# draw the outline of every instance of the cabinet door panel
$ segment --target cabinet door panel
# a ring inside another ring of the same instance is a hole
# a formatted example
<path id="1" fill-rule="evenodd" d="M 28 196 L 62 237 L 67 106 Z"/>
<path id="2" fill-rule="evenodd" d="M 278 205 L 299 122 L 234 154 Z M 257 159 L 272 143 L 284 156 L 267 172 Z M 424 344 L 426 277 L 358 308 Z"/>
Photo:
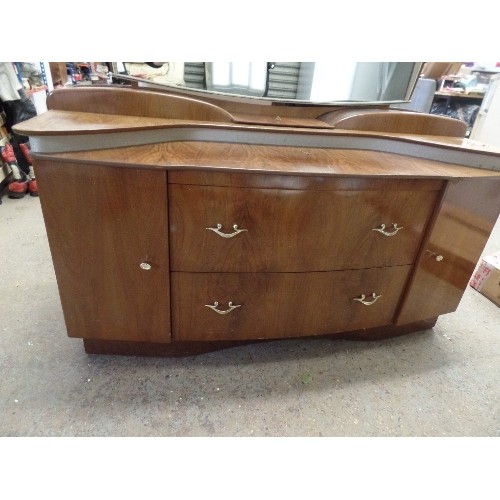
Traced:
<path id="1" fill-rule="evenodd" d="M 437 197 L 437 191 L 313 191 L 169 185 L 171 245 L 171 267 L 173 271 L 202 272 L 216 271 L 235 272 L 294 272 L 365 268 L 413 264 L 420 243 L 420 239 Z M 386 224 L 386 233 L 395 232 L 393 224 L 403 228 L 392 236 L 386 236 L 374 230 Z M 245 230 L 231 237 L 226 237 L 240 229 Z M 215 232 L 219 224 L 221 234 Z"/>
<path id="2" fill-rule="evenodd" d="M 169 342 L 170 336 L 168 243 L 167 238 L 167 193 L 165 172 L 54 162 L 38 160 L 35 165 L 40 193 L 40 198 L 69 337 L 114 340 Z M 142 262 L 150 264 L 150 270 L 139 267 Z"/>
<path id="3" fill-rule="evenodd" d="M 176 298 L 172 310 L 173 334 L 175 340 L 205 340 L 278 338 L 326 334 L 392 324 L 391 323 L 411 266 L 397 266 L 389 268 L 309 273 L 172 273 L 172 293 Z M 361 297 L 363 293 L 369 306 L 353 299 Z"/>
<path id="4" fill-rule="evenodd" d="M 397 319 L 398 325 L 435 317 L 456 310 L 500 212 L 500 179 L 462 179 L 450 182 L 444 194 L 442 202 L 417 261 L 413 275 Z"/>

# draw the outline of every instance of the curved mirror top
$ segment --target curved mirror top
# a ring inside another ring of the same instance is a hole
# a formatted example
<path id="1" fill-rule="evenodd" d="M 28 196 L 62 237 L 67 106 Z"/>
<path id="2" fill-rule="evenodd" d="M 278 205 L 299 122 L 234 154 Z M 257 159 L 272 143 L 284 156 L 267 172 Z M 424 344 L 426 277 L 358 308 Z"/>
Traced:
<path id="1" fill-rule="evenodd" d="M 339 63 L 321 62 L 179 62 L 133 63 L 117 63 L 117 74 L 112 75 L 116 81 L 125 80 L 134 80 L 144 87 L 168 87 L 203 94 L 208 92 L 213 94 L 306 104 L 362 104 L 403 103 L 409 101 L 422 69 L 422 62 L 343 62 Z"/>

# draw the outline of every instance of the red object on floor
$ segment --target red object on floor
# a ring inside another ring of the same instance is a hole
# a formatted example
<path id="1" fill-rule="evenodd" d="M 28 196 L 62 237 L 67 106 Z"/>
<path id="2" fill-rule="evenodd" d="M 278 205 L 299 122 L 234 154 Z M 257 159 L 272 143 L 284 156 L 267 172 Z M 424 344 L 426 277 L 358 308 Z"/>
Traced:
<path id="1" fill-rule="evenodd" d="M 31 196 L 39 196 L 38 191 L 37 184 L 36 180 L 33 180 L 29 181 L 28 189 Z"/>
<path id="2" fill-rule="evenodd" d="M 26 181 L 14 181 L 8 184 L 8 197 L 11 198 L 17 198 L 15 199 L 23 198 L 28 190 L 28 182 Z"/>

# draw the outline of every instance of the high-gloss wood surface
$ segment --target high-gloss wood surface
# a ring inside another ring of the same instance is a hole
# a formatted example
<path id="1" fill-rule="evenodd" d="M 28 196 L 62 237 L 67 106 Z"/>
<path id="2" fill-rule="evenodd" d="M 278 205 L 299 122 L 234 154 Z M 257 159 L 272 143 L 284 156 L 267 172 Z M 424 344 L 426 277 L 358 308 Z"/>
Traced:
<path id="1" fill-rule="evenodd" d="M 500 210 L 500 172 L 486 169 L 500 167 L 500 150 L 456 136 L 462 126 L 448 120 L 383 109 L 359 111 L 327 106 L 293 106 L 255 100 L 230 100 L 120 88 L 80 88 L 51 94 L 48 113 L 16 126 L 16 132 L 38 138 L 40 148 L 33 153 L 44 215 L 69 336 L 84 338 L 87 352 L 184 354 L 252 340 L 332 334 L 336 337 L 375 338 L 379 335 L 396 335 L 433 326 L 438 315 L 455 310 Z M 234 224 L 245 231 L 228 240 L 207 229 L 221 223 L 223 232 L 232 232 Z M 391 238 L 371 230 L 384 224 L 390 232 L 394 223 L 404 228 Z M 242 306 L 223 316 L 206 307 L 217 301 L 222 311 L 231 303 Z M 382 296 L 370 306 L 352 300 L 364 294 L 369 302 L 373 292 Z M 151 270 L 140 269 L 141 261 L 151 265 Z"/>
<path id="2" fill-rule="evenodd" d="M 36 121 L 40 136 L 62 133 L 66 136 L 71 135 L 90 133 L 96 133 L 103 134 L 115 132 L 120 132 L 144 130 L 154 130 L 160 128 L 167 128 L 175 125 L 188 126 L 193 121 L 158 117 L 129 116 L 115 115 L 89 112 L 83 113 L 59 110 L 59 111 L 50 110 L 36 117 Z M 19 125 L 20 130 L 29 127 L 30 122 L 24 122 Z"/>
<path id="3" fill-rule="evenodd" d="M 35 165 L 42 208 L 59 289 L 64 315 L 69 336 L 95 339 L 164 342 L 170 342 L 170 305 L 167 223 L 167 193 L 165 172 L 82 166 L 77 164 L 37 161 Z M 139 267 L 142 262 L 148 262 L 152 267 L 149 271 Z"/>
<path id="4" fill-rule="evenodd" d="M 305 106 L 246 98 L 234 99 L 222 96 L 216 97 L 205 94 L 198 95 L 195 91 L 179 91 L 174 88 L 158 90 L 133 89 L 120 86 L 103 87 L 83 87 L 67 89 L 58 89 L 52 92 L 47 101 L 49 112 L 16 125 L 13 130 L 21 135 L 36 136 L 101 133 L 116 131 L 179 128 L 188 128 L 202 125 L 207 130 L 235 130 L 251 132 L 259 131 L 272 132 L 282 135 L 281 143 L 286 143 L 288 135 L 299 134 L 329 137 L 340 136 L 364 138 L 385 138 L 393 141 L 396 149 L 399 143 L 436 144 L 443 148 L 464 151 L 477 151 L 500 157 L 500 150 L 484 144 L 464 139 L 460 130 L 464 125 L 457 120 L 433 115 L 411 113 L 399 110 L 389 109 L 385 106 L 367 108 L 324 105 Z M 130 120 L 135 116 L 139 120 Z"/>
<path id="5" fill-rule="evenodd" d="M 287 189 L 295 189 L 313 191 L 381 191 L 385 190 L 394 191 L 440 191 L 446 182 L 439 179 L 418 179 L 417 183 L 415 179 L 383 177 L 372 177 L 360 175 L 356 176 L 329 176 L 295 175 L 249 174 L 242 172 L 220 172 L 197 170 L 170 170 L 168 174 L 169 184 L 191 184 L 197 186 L 212 186 L 240 188 Z"/>
<path id="6" fill-rule="evenodd" d="M 468 127 L 465 122 L 460 120 L 438 115 L 392 110 L 360 110 L 362 111 L 351 110 L 347 111 L 343 110 L 330 112 L 319 117 L 320 119 L 339 129 L 350 130 L 384 132 L 407 134 L 459 137 L 464 138 Z"/>
<path id="7" fill-rule="evenodd" d="M 193 135 L 218 133 L 223 144 L 226 132 L 249 133 L 251 138 L 243 142 L 260 144 L 252 134 L 266 132 L 275 134 L 276 146 L 285 143 L 292 137 L 298 136 L 304 144 L 296 147 L 306 148 L 309 138 L 318 137 L 328 140 L 357 140 L 359 150 L 366 149 L 379 152 L 374 139 L 384 140 L 385 149 L 379 150 L 399 154 L 414 145 L 430 146 L 441 148 L 443 152 L 478 153 L 498 159 L 500 155 L 500 148 L 482 142 L 458 137 L 390 133 L 386 132 L 358 131 L 335 129 L 330 130 L 307 128 L 290 128 L 236 124 L 160 118 L 146 118 L 136 117 L 62 111 L 49 111 L 44 114 L 13 126 L 14 131 L 22 135 L 37 137 L 57 136 L 61 141 L 66 136 L 84 136 L 90 134 L 105 134 L 131 132 L 149 132 L 161 130 L 166 136 L 170 131 L 174 136 L 174 140 L 190 141 Z M 425 155 L 412 148 L 410 157 L 426 159 Z M 107 149 L 104 144 L 91 149 Z M 332 144 L 332 148 L 340 149 L 339 145 Z M 208 136 L 203 142 L 212 140 Z M 79 151 L 78 147 L 71 151 Z"/>
<path id="8" fill-rule="evenodd" d="M 172 182 L 181 182 L 176 180 L 177 170 L 202 170 L 214 172 L 239 172 L 257 174 L 269 174 L 334 177 L 345 176 L 368 176 L 378 178 L 396 178 L 400 179 L 429 178 L 446 179 L 452 177 L 500 177 L 500 172 L 406 156 L 399 154 L 351 149 L 315 148 L 185 141 L 109 149 L 32 156 L 58 161 L 72 160 L 81 162 L 100 163 L 126 167 L 169 169 Z"/>
<path id="9" fill-rule="evenodd" d="M 293 127 L 300 128 L 313 128 L 318 129 L 325 128 L 330 129 L 334 127 L 326 122 L 319 119 L 309 118 L 302 118 L 282 116 L 278 114 L 274 116 L 266 115 L 257 115 L 232 113 L 232 118 L 235 123 L 249 124 L 271 126 Z"/>
<path id="10" fill-rule="evenodd" d="M 172 272 L 171 278 L 173 302 L 172 307 L 173 339 L 178 340 L 239 340 L 261 338 L 280 338 L 296 336 L 318 335 L 390 324 L 410 270 L 410 266 L 396 266 L 386 268 L 331 272 L 305 273 L 186 273 Z M 219 309 L 226 310 L 229 302 L 240 306 L 224 316 L 205 306 L 213 304 L 216 300 L 219 304 Z M 370 299 L 372 292 L 382 296 L 372 305 L 364 305 L 352 299 L 365 294 Z"/>
<path id="11" fill-rule="evenodd" d="M 168 175 L 169 184 L 193 185 L 198 186 L 213 186 L 239 188 L 256 188 L 319 191 L 440 191 L 446 182 L 439 179 L 429 179 L 421 178 L 417 180 L 401 178 L 359 176 L 320 176 L 278 175 L 253 173 L 208 171 L 197 169 L 190 170 L 169 170 Z"/>
<path id="12" fill-rule="evenodd" d="M 202 100 L 156 92 L 138 92 L 127 88 L 105 87 L 91 88 L 82 87 L 71 89 L 56 89 L 47 97 L 47 106 L 49 110 L 58 110 L 117 115 L 188 120 L 194 120 L 220 122 L 232 122 L 232 117 L 228 112 L 221 108 Z"/>
<path id="13" fill-rule="evenodd" d="M 215 271 L 232 272 L 297 272 L 378 267 L 413 263 L 422 234 L 435 203 L 437 191 L 392 191 L 386 190 L 374 191 L 317 191 L 204 187 L 188 185 L 169 185 L 171 269 L 177 271 L 211 272 Z M 244 231 L 231 238 L 225 238 L 206 228 L 215 228 L 221 223 L 223 233 L 233 233 L 235 224 Z M 393 236 L 385 236 L 374 230 L 383 224 L 392 232 L 394 223 L 403 228 Z"/>
<path id="14" fill-rule="evenodd" d="M 408 291 L 397 319 L 397 324 L 404 324 L 420 319 L 428 318 L 456 310 L 470 278 L 500 212 L 500 179 L 464 179 L 450 182 L 445 192 L 440 209 L 437 213 L 428 237 L 423 246 Z M 443 256 L 442 260 L 436 260 L 436 256 Z"/>

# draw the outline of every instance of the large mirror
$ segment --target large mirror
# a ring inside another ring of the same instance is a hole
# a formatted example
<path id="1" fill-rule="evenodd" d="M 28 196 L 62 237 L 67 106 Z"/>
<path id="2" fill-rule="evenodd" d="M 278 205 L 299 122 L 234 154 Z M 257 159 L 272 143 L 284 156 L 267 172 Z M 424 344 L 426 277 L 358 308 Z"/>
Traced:
<path id="1" fill-rule="evenodd" d="M 160 62 L 158 63 L 117 63 L 117 72 L 125 77 L 137 78 L 150 83 L 204 91 L 266 99 L 313 103 L 347 102 L 352 103 L 403 103 L 409 101 L 421 71 L 422 63 L 414 62 L 260 62 Z"/>

